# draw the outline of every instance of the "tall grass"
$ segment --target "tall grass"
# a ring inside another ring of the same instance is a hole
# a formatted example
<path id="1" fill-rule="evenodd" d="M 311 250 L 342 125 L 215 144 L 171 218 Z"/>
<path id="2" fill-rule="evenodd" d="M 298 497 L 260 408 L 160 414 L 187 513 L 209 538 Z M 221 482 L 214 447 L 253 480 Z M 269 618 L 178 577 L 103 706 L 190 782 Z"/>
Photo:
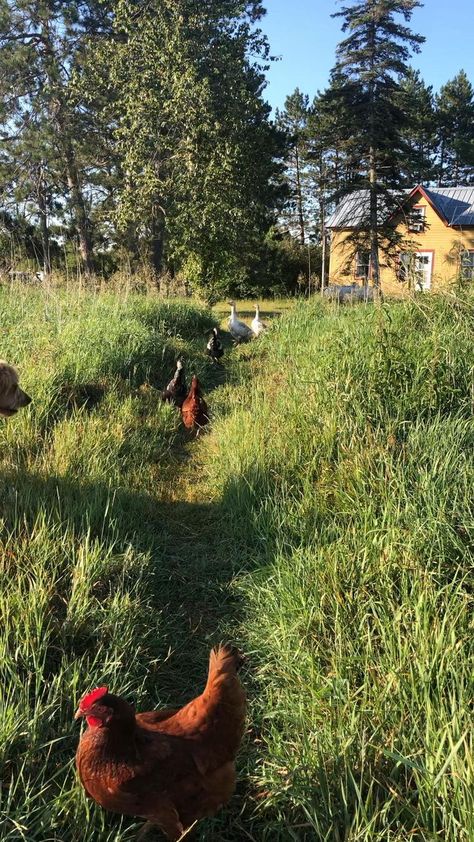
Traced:
<path id="1" fill-rule="evenodd" d="M 253 733 L 248 770 L 254 791 L 253 839 L 377 840 L 438 839 L 471 841 L 474 837 L 474 765 L 472 727 L 473 671 L 473 481 L 474 477 L 473 370 L 474 309 L 471 301 L 429 298 L 377 309 L 325 310 L 318 304 L 297 308 L 263 339 L 253 355 L 253 374 L 239 389 L 227 392 L 207 455 L 211 475 L 219 477 L 216 493 L 223 498 L 232 547 L 239 546 L 246 571 L 235 584 L 246 606 L 240 634 L 254 664 Z"/>
<path id="2" fill-rule="evenodd" d="M 87 804 L 73 772 L 73 759 L 79 731 L 71 722 L 75 703 L 88 688 L 102 682 L 149 705 L 158 705 L 157 673 L 174 641 L 166 617 L 166 583 L 169 578 L 157 500 L 172 468 L 173 453 L 180 441 L 179 417 L 173 408 L 162 404 L 159 390 L 170 380 L 178 353 L 185 356 L 188 375 L 194 367 L 206 382 L 205 333 L 214 322 L 210 312 L 184 302 L 169 303 L 135 296 L 124 302 L 111 296 L 0 293 L 0 316 L 3 328 L 0 356 L 19 366 L 22 386 L 34 397 L 34 403 L 0 428 L 0 839 L 80 841 L 133 839 L 128 827 Z"/>
<path id="3" fill-rule="evenodd" d="M 34 404 L 0 427 L 0 839 L 36 842 L 125 842 L 134 838 L 136 827 L 89 804 L 74 777 L 73 758 L 78 735 L 71 716 L 80 694 L 102 682 L 146 707 L 178 703 L 201 687 L 209 644 L 225 637 L 239 641 L 248 655 L 249 731 L 242 754 L 238 793 L 228 808 L 196 831 L 201 840 L 372 842 L 442 839 L 463 842 L 474 839 L 474 768 L 472 739 L 473 463 L 473 361 L 474 310 L 472 300 L 426 297 L 378 308 L 334 309 L 319 302 L 294 306 L 259 341 L 225 356 L 226 379 L 204 358 L 204 332 L 214 323 L 212 314 L 186 302 L 166 303 L 138 296 L 9 294 L 0 292 L 0 316 L 5 327 L 0 355 L 19 365 L 23 385 L 35 398 Z M 175 411 L 161 403 L 157 388 L 166 383 L 179 352 L 202 378 L 212 413 L 211 434 L 186 447 Z"/>

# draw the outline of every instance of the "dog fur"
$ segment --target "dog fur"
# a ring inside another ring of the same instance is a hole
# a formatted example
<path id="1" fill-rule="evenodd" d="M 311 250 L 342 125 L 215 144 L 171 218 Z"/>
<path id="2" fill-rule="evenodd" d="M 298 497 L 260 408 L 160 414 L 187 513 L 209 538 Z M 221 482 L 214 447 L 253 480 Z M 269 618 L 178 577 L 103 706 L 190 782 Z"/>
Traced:
<path id="1" fill-rule="evenodd" d="M 26 406 L 31 403 L 32 399 L 29 395 L 20 388 L 18 381 L 18 375 L 15 369 L 5 361 L 0 360 L 0 415 L 7 417 L 14 415 L 21 408 Z"/>

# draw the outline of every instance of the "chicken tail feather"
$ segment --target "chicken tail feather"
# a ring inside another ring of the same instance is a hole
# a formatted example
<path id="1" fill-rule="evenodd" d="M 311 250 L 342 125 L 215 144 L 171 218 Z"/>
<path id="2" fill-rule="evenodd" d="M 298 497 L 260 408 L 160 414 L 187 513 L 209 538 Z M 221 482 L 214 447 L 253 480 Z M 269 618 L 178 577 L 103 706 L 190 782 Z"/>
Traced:
<path id="1" fill-rule="evenodd" d="M 216 706 L 219 712 L 214 723 L 218 726 L 222 725 L 227 735 L 231 757 L 235 754 L 241 739 L 244 729 L 246 702 L 245 692 L 237 674 L 243 660 L 242 656 L 235 648 L 225 645 L 221 645 L 211 651 L 207 684 L 203 696 Z"/>
<path id="2" fill-rule="evenodd" d="M 242 665 L 244 660 L 243 656 L 236 647 L 221 644 L 221 645 L 211 650 L 209 663 L 208 684 L 213 682 L 217 679 L 222 676 L 236 675 Z"/>

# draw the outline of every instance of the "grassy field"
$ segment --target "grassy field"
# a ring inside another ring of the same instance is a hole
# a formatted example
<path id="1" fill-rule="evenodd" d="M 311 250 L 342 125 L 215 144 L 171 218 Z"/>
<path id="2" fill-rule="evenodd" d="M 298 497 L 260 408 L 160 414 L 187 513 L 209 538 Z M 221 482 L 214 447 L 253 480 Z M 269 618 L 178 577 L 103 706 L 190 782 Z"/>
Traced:
<path id="1" fill-rule="evenodd" d="M 335 309 L 318 301 L 285 307 L 283 302 L 262 305 L 262 318 L 272 321 L 270 332 L 251 345 L 227 351 L 225 371 L 214 369 L 203 354 L 206 329 L 225 316 L 226 304 L 213 313 L 193 305 L 142 298 L 13 296 L 1 292 L 2 356 L 17 363 L 34 405 L 0 427 L 0 706 L 0 839 L 36 842 L 127 842 L 138 828 L 87 803 L 74 775 L 73 758 L 79 730 L 71 719 L 79 695 L 102 682 L 146 708 L 182 702 L 202 686 L 209 646 L 228 637 L 247 653 L 245 680 L 249 693 L 249 728 L 240 760 L 240 781 L 235 799 L 215 820 L 202 823 L 196 836 L 203 842 L 311 840 L 336 842 L 474 839 L 473 678 L 473 371 L 474 306 L 471 300 L 427 298 L 376 308 Z M 179 352 L 202 378 L 213 416 L 210 432 L 193 443 L 182 433 L 175 411 L 160 402 L 158 388 L 166 383 Z M 240 315 L 253 316 L 250 302 L 239 306 Z"/>

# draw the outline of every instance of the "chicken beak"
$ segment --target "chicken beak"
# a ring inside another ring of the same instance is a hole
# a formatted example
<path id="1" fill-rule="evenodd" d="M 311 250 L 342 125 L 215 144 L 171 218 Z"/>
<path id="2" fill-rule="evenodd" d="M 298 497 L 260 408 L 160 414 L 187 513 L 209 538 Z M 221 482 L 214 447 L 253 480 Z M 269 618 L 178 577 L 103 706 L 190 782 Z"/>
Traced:
<path id="1" fill-rule="evenodd" d="M 75 713 L 74 716 L 74 720 L 77 720 L 81 718 L 85 715 L 81 708 L 79 707 Z"/>

